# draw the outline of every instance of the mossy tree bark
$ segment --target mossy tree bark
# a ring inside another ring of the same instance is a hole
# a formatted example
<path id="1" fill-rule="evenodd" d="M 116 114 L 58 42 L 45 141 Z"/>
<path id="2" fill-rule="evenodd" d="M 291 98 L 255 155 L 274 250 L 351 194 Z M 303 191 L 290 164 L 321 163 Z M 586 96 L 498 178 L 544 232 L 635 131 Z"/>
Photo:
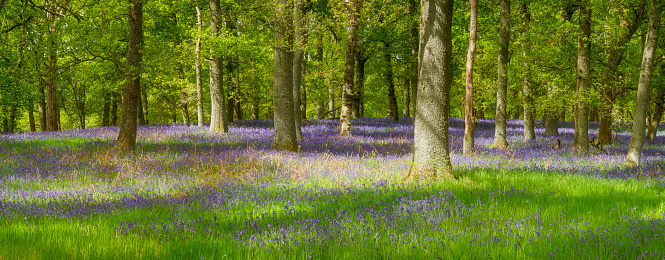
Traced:
<path id="1" fill-rule="evenodd" d="M 506 125 L 507 114 L 506 113 L 507 91 L 508 80 L 507 75 L 507 68 L 509 61 L 510 26 L 510 0 L 500 0 L 500 25 L 498 67 L 497 94 L 497 103 L 495 115 L 495 127 L 494 146 L 501 149 L 507 148 Z"/>

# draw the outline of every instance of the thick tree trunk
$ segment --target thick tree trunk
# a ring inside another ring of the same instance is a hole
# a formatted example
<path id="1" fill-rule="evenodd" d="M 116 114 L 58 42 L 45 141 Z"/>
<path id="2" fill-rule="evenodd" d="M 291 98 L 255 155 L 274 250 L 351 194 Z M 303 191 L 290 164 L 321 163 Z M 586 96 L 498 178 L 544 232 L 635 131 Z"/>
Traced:
<path id="1" fill-rule="evenodd" d="M 506 125 L 506 120 L 507 116 L 506 112 L 507 92 L 507 72 L 507 68 L 509 60 L 510 25 L 510 0 L 501 0 L 500 3 L 501 8 L 500 17 L 500 26 L 499 47 L 500 51 L 498 58 L 497 104 L 495 116 L 495 127 L 494 146 L 503 149 L 507 148 Z"/>
<path id="2" fill-rule="evenodd" d="M 639 83 L 637 92 L 636 103 L 634 112 L 633 131 L 626 160 L 629 165 L 637 166 L 641 164 L 641 156 L 642 148 L 645 138 L 646 116 L 646 112 L 649 102 L 649 95 L 654 62 L 655 51 L 659 35 L 660 19 L 660 15 L 662 11 L 662 7 L 661 0 L 651 0 L 651 9 L 649 21 L 648 31 L 645 43 L 640 73 Z"/>
<path id="3" fill-rule="evenodd" d="M 665 105 L 664 98 L 664 94 L 662 89 L 659 89 L 658 94 L 655 100 L 654 99 L 655 107 L 654 112 L 650 122 L 647 134 L 647 140 L 651 140 L 655 139 L 657 131 L 657 129 L 663 116 L 663 111 L 662 106 Z"/>
<path id="4" fill-rule="evenodd" d="M 389 47 L 390 46 L 386 45 L 386 52 L 384 55 L 384 60 L 386 64 L 385 72 L 384 73 L 386 82 L 388 86 L 388 94 L 390 115 L 395 123 L 399 121 L 399 111 L 396 100 L 394 80 L 392 68 L 392 56 L 389 52 Z"/>
<path id="5" fill-rule="evenodd" d="M 590 65 L 591 21 L 591 10 L 589 10 L 589 0 L 583 1 L 579 9 L 579 21 L 578 44 L 577 67 L 577 107 L 575 117 L 574 142 L 574 151 L 577 156 L 585 156 L 588 152 L 589 147 L 588 130 L 588 105 L 589 89 L 591 85 L 590 78 Z"/>
<path id="6" fill-rule="evenodd" d="M 351 111 L 354 101 L 354 71 L 356 47 L 357 41 L 358 21 L 360 14 L 360 8 L 362 8 L 362 0 L 350 0 L 349 7 L 350 7 L 349 14 L 349 22 L 348 39 L 346 49 L 343 80 L 344 81 L 342 95 L 342 104 L 340 118 L 340 136 L 347 136 L 351 135 L 351 124 L 350 120 L 351 116 Z"/>
<path id="7" fill-rule="evenodd" d="M 453 0 L 421 0 L 421 6 L 422 10 L 420 32 L 418 99 L 416 103 L 416 111 L 417 119 L 415 123 L 412 162 L 406 180 L 417 181 L 423 179 L 437 179 L 453 177 L 449 151 L 448 130 L 449 126 L 448 122 L 450 101 L 450 88 L 452 84 L 452 30 Z"/>
<path id="8" fill-rule="evenodd" d="M 548 136 L 559 135 L 558 126 L 559 125 L 558 116 L 555 112 L 550 112 L 546 115 L 545 122 L 545 135 Z"/>
<path id="9" fill-rule="evenodd" d="M 522 24 L 523 28 L 522 37 L 523 38 L 522 45 L 524 62 L 523 89 L 523 107 L 524 123 L 523 127 L 524 131 L 524 140 L 527 141 L 535 140 L 535 123 L 533 107 L 534 109 L 534 101 L 532 96 L 531 75 L 530 61 L 531 57 L 530 49 L 531 50 L 530 36 L 528 34 L 529 26 L 531 18 L 531 14 L 529 8 L 529 2 L 522 2 Z"/>
<path id="10" fill-rule="evenodd" d="M 136 143 L 137 124 L 136 117 L 138 108 L 137 104 L 140 99 L 140 86 L 143 39 L 143 0 L 129 0 L 129 34 L 127 58 L 126 81 L 123 91 L 123 100 L 122 119 L 118 136 L 114 148 L 121 151 L 134 151 Z"/>
<path id="11" fill-rule="evenodd" d="M 477 16 L 478 4 L 477 0 L 470 0 L 470 10 L 469 43 L 466 63 L 465 86 L 465 126 L 463 144 L 463 154 L 468 156 L 474 153 L 475 146 L 474 142 L 475 124 L 475 118 L 473 112 L 474 103 L 473 102 L 474 95 L 473 78 L 473 68 L 476 49 L 477 33 Z"/>
<path id="12" fill-rule="evenodd" d="M 50 0 L 48 3 L 48 10 L 47 15 L 49 30 L 47 44 L 47 69 L 48 73 L 46 85 L 46 131 L 57 131 L 59 123 L 57 101 L 57 75 L 58 71 L 57 66 L 57 51 L 56 38 L 57 30 L 56 26 L 57 14 L 57 7 L 54 0 Z"/>
<path id="13" fill-rule="evenodd" d="M 210 81 L 211 103 L 211 107 L 210 132 L 215 133 L 226 133 L 228 130 L 228 122 L 226 118 L 225 107 L 225 96 L 223 86 L 223 65 L 221 57 L 219 57 L 215 49 L 211 48 L 210 67 Z M 210 0 L 209 2 L 210 6 L 211 26 L 210 30 L 213 37 L 221 37 L 221 32 L 222 21 L 221 18 L 221 8 L 219 0 Z"/>
<path id="14" fill-rule="evenodd" d="M 409 72 L 411 88 L 411 103 L 413 111 L 413 120 L 415 123 L 416 113 L 417 92 L 418 88 L 418 64 L 419 42 L 419 26 L 418 22 L 419 14 L 420 9 L 416 0 L 409 0 L 409 15 L 411 19 L 410 28 L 411 57 L 410 66 L 410 72 Z"/>
<path id="15" fill-rule="evenodd" d="M 303 140 L 301 125 L 302 116 L 301 103 L 301 89 L 302 83 L 303 63 L 304 53 L 303 38 L 305 22 L 303 11 L 303 5 L 302 0 L 294 0 L 294 28 L 295 35 L 294 37 L 295 41 L 293 67 L 293 97 L 294 125 L 297 140 Z"/>
<path id="16" fill-rule="evenodd" d="M 201 37 L 197 37 L 196 41 L 195 56 L 196 83 L 197 89 L 197 121 L 199 127 L 203 127 L 204 120 L 203 103 L 203 88 L 202 84 L 201 61 L 201 51 L 202 41 Z M 199 1 L 197 0 L 195 5 L 197 16 L 197 31 L 200 36 L 202 32 L 202 25 L 203 23 L 202 18 L 202 14 L 199 5 Z"/>
<path id="17" fill-rule="evenodd" d="M 298 150 L 297 139 L 295 129 L 295 125 L 293 97 L 293 63 L 294 59 L 293 46 L 293 31 L 289 29 L 289 25 L 293 20 L 293 7 L 289 5 L 289 0 L 278 0 L 275 12 L 274 32 L 275 36 L 274 55 L 274 74 L 273 78 L 274 86 L 273 91 L 274 103 L 274 134 L 272 144 L 272 148 L 276 150 L 285 150 L 294 152 Z"/>

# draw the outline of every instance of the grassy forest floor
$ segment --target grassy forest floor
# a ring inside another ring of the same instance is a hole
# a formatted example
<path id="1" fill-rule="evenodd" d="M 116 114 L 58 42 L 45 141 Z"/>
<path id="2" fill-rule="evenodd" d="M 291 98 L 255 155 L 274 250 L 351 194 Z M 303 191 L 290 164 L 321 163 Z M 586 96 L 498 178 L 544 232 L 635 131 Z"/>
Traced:
<path id="1" fill-rule="evenodd" d="M 645 166 L 630 169 L 622 165 L 631 134 L 618 131 L 614 144 L 601 150 L 595 149 L 586 157 L 573 157 L 571 147 L 573 131 L 571 121 L 562 124 L 559 136 L 544 137 L 542 124 L 537 128 L 537 141 L 525 143 L 522 139 L 521 120 L 510 121 L 508 126 L 510 149 L 504 150 L 492 149 L 493 121 L 479 119 L 476 135 L 476 157 L 461 156 L 463 120 L 451 119 L 451 142 L 453 167 L 462 180 L 415 185 L 400 182 L 408 168 L 414 128 L 409 119 L 394 123 L 387 119 L 367 118 L 353 121 L 352 137 L 337 137 L 337 121 L 317 120 L 303 127 L 304 140 L 298 153 L 271 152 L 272 121 L 238 121 L 225 136 L 210 134 L 203 128 L 179 125 L 140 127 L 136 155 L 116 154 L 109 151 L 117 134 L 117 128 L 101 128 L 53 133 L 25 133 L 0 136 L 0 259 L 73 259 L 102 258 L 123 259 L 146 258 L 183 259 L 399 259 L 469 259 L 473 258 L 512 259 L 662 259 L 665 254 L 665 131 L 661 128 L 656 139 L 645 144 L 643 155 Z M 557 138 L 562 142 L 562 149 L 552 149 Z M 592 138 L 598 127 L 592 123 Z"/>

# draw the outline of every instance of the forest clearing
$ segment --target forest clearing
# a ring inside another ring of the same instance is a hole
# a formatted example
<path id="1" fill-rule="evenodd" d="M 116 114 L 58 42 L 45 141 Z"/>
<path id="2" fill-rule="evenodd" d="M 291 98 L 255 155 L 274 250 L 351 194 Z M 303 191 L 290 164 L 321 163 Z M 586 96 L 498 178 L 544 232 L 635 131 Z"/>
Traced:
<path id="1" fill-rule="evenodd" d="M 213 134 L 197 126 L 171 125 L 139 127 L 136 155 L 111 152 L 117 128 L 108 127 L 47 133 L 30 133 L 3 135 L 0 142 L 0 217 L 0 257 L 7 259 L 111 258 L 116 259 L 153 258 L 178 259 L 396 259 L 468 259 L 475 258 L 520 259 L 662 259 L 665 255 L 665 208 L 664 197 L 665 138 L 662 125 L 655 139 L 645 144 L 643 165 L 637 168 L 624 166 L 624 158 L 630 134 L 618 131 L 614 144 L 586 157 L 572 155 L 572 122 L 564 122 L 559 136 L 543 137 L 541 122 L 537 123 L 537 139 L 525 143 L 521 138 L 521 121 L 508 121 L 510 147 L 506 150 L 492 148 L 493 122 L 484 119 L 478 122 L 476 156 L 468 157 L 461 154 L 462 119 L 451 119 L 451 157 L 458 180 L 447 180 L 415 185 L 401 180 L 408 170 L 414 127 L 409 117 L 398 122 L 381 118 L 366 118 L 353 121 L 352 137 L 338 137 L 335 120 L 313 120 L 303 127 L 304 140 L 298 152 L 271 151 L 272 121 L 238 121 L 225 135 Z M 562 143 L 558 149 L 553 148 L 558 138 Z"/>

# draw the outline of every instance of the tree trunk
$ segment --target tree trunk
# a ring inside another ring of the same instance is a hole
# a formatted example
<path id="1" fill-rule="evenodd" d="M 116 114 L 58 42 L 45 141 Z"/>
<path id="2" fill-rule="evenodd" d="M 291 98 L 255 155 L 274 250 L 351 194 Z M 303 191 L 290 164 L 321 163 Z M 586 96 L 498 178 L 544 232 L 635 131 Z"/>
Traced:
<path id="1" fill-rule="evenodd" d="M 118 106 L 118 102 L 120 99 L 119 94 L 114 91 L 112 93 L 111 111 L 110 118 L 112 127 L 113 126 L 117 126 L 117 122 L 118 116 L 117 117 Z"/>
<path id="2" fill-rule="evenodd" d="M 350 0 L 349 5 L 349 23 L 348 38 L 345 59 L 343 81 L 344 81 L 342 95 L 342 104 L 340 118 L 340 136 L 347 136 L 351 135 L 351 124 L 350 120 L 351 116 L 351 111 L 354 101 L 354 71 L 356 47 L 357 42 L 358 20 L 360 17 L 360 8 L 362 8 L 362 0 Z"/>
<path id="3" fill-rule="evenodd" d="M 197 37 L 196 41 L 195 56 L 196 83 L 197 89 L 197 121 L 199 127 L 203 127 L 204 120 L 203 103 L 203 89 L 202 84 L 201 61 L 201 51 L 202 41 L 201 37 Z M 197 29 L 199 36 L 202 32 L 202 14 L 199 5 L 199 1 L 197 0 L 196 3 Z"/>
<path id="4" fill-rule="evenodd" d="M 226 133 L 228 130 L 228 124 L 225 111 L 225 96 L 223 86 L 223 65 L 221 59 L 214 48 L 211 48 L 210 67 L 210 81 L 211 103 L 211 107 L 210 132 L 215 133 Z M 221 37 L 221 28 L 222 24 L 221 17 L 221 8 L 219 0 L 210 0 L 209 2 L 210 6 L 211 26 L 210 30 L 213 37 Z"/>
<path id="5" fill-rule="evenodd" d="M 642 148 L 645 138 L 646 116 L 646 112 L 649 102 L 649 95 L 654 61 L 655 51 L 657 45 L 660 23 L 660 16 L 662 9 L 661 0 L 651 0 L 651 9 L 649 21 L 648 31 L 645 43 L 640 73 L 639 83 L 637 92 L 636 103 L 634 112 L 633 131 L 626 160 L 629 165 L 638 166 L 641 164 L 641 156 Z"/>
<path id="6" fill-rule="evenodd" d="M 495 128 L 494 145 L 496 148 L 507 149 L 506 124 L 507 83 L 507 68 L 509 61 L 510 24 L 510 0 L 501 0 L 500 3 L 501 8 L 500 17 L 500 27 L 499 46 L 500 52 L 498 58 L 497 104 L 495 116 Z"/>
<path id="7" fill-rule="evenodd" d="M 657 129 L 663 116 L 663 111 L 662 106 L 665 105 L 663 91 L 662 89 L 659 89 L 658 94 L 655 100 L 654 99 L 655 107 L 654 112 L 650 122 L 647 134 L 647 140 L 651 140 L 655 139 L 657 131 Z"/>
<path id="8" fill-rule="evenodd" d="M 522 24 L 523 28 L 522 37 L 523 38 L 522 45 L 524 62 L 523 89 L 523 104 L 524 126 L 523 124 L 524 132 L 524 140 L 527 141 L 535 140 L 535 122 L 533 109 L 534 105 L 534 101 L 532 96 L 531 75 L 530 61 L 531 57 L 530 49 L 531 50 L 530 36 L 528 34 L 529 26 L 531 18 L 531 14 L 529 8 L 529 2 L 522 2 Z"/>
<path id="9" fill-rule="evenodd" d="M 421 15 L 419 59 L 419 72 L 418 99 L 416 103 L 416 111 L 417 119 L 415 123 L 412 162 L 406 180 L 417 181 L 424 178 L 429 180 L 453 177 L 449 151 L 448 130 L 449 126 L 448 122 L 450 101 L 450 89 L 452 82 L 452 30 L 453 0 L 421 0 L 422 11 Z"/>
<path id="10" fill-rule="evenodd" d="M 392 65 L 392 58 L 389 52 L 389 45 L 386 44 L 386 52 L 384 55 L 384 61 L 386 62 L 386 66 L 384 74 L 386 82 L 388 86 L 388 97 L 389 101 L 390 115 L 393 119 L 394 123 L 399 121 L 399 115 L 395 92 L 395 88 L 393 76 Z"/>
<path id="11" fill-rule="evenodd" d="M 356 52 L 356 63 L 355 88 L 355 97 L 354 112 L 356 119 L 364 116 L 362 111 L 363 107 L 362 101 L 363 101 L 364 88 L 365 76 L 365 65 L 368 59 L 364 55 L 362 52 Z"/>
<path id="12" fill-rule="evenodd" d="M 326 82 L 328 86 L 328 119 L 334 119 L 336 114 L 335 108 L 334 97 L 334 89 L 330 81 L 328 80 L 326 80 Z"/>
<path id="13" fill-rule="evenodd" d="M 559 135 L 558 126 L 559 122 L 558 119 L 558 115 L 554 112 L 550 112 L 546 115 L 545 122 L 545 135 L 548 136 Z"/>
<path id="14" fill-rule="evenodd" d="M 301 107 L 301 96 L 300 98 L 302 82 L 304 48 L 303 44 L 304 24 L 305 19 L 303 12 L 304 10 L 302 0 L 294 0 L 294 30 L 295 34 L 294 39 L 295 39 L 293 67 L 293 87 L 294 123 L 296 138 L 298 140 L 303 140 L 301 125 L 302 114 Z"/>
<path id="15" fill-rule="evenodd" d="M 180 93 L 180 105 L 183 122 L 185 125 L 189 125 L 190 123 L 190 119 L 188 105 L 188 96 L 187 94 L 183 89 Z"/>
<path id="16" fill-rule="evenodd" d="M 419 14 L 419 7 L 417 4 L 416 0 L 409 0 L 409 15 L 411 19 L 410 28 L 411 57 L 410 64 L 410 72 L 409 72 L 411 88 L 411 104 L 413 111 L 413 120 L 415 123 L 416 115 L 416 104 L 417 100 L 418 80 L 418 64 L 419 42 L 419 26 L 418 22 Z"/>
<path id="17" fill-rule="evenodd" d="M 146 124 L 145 121 L 145 115 L 143 112 L 143 107 L 141 94 L 142 90 L 140 89 L 139 89 L 136 101 L 137 101 L 137 105 L 136 109 L 137 115 L 136 113 L 137 124 L 138 126 L 142 126 Z"/>
<path id="18" fill-rule="evenodd" d="M 295 126 L 293 94 L 293 63 L 294 59 L 293 46 L 293 31 L 289 29 L 289 25 L 293 20 L 293 7 L 289 5 L 289 0 L 279 0 L 276 4 L 274 30 L 275 37 L 274 54 L 274 74 L 273 78 L 274 84 L 273 92 L 274 102 L 274 134 L 272 144 L 272 148 L 276 150 L 284 150 L 294 152 L 298 150 L 297 139 L 294 125 Z"/>
<path id="19" fill-rule="evenodd" d="M 323 119 L 325 115 L 325 102 L 323 100 L 319 100 L 317 104 L 317 119 Z"/>
<path id="20" fill-rule="evenodd" d="M 146 91 L 144 87 L 140 89 L 140 97 L 142 101 L 141 102 L 142 107 L 136 108 L 138 109 L 142 109 L 144 116 L 144 124 L 149 124 L 148 111 L 148 103 Z"/>
<path id="21" fill-rule="evenodd" d="M 29 123 L 30 131 L 32 132 L 36 132 L 36 126 L 34 114 L 34 107 L 33 100 L 31 97 L 28 101 L 28 109 Z"/>
<path id="22" fill-rule="evenodd" d="M 477 33 L 477 16 L 478 4 L 477 0 L 470 0 L 470 11 L 469 44 L 466 63 L 465 86 L 465 126 L 463 144 L 463 154 L 468 156 L 473 154 L 475 145 L 474 143 L 475 123 L 475 118 L 473 112 L 474 103 L 473 102 L 474 95 L 473 78 L 473 68 L 476 49 Z"/>
<path id="23" fill-rule="evenodd" d="M 40 131 L 45 132 L 43 131 L 48 131 L 47 128 L 47 114 L 45 94 L 45 84 L 41 84 L 38 88 L 40 96 L 39 95 L 38 102 L 38 109 L 40 125 Z M 41 81 L 41 83 L 46 83 L 42 81 Z"/>
<path id="24" fill-rule="evenodd" d="M 406 76 L 405 80 L 405 84 L 403 90 L 403 102 L 402 117 L 407 118 L 411 117 L 410 114 L 410 78 Z"/>
<path id="25" fill-rule="evenodd" d="M 126 83 L 123 90 L 123 99 L 122 120 L 118 136 L 114 148 L 121 151 L 134 151 L 136 143 L 137 124 L 136 117 L 137 113 L 140 87 L 143 38 L 143 0 L 129 0 L 129 35 L 127 56 Z"/>
<path id="26" fill-rule="evenodd" d="M 59 121 L 57 115 L 58 115 L 57 98 L 57 75 L 58 71 L 57 66 L 57 51 L 56 38 L 57 30 L 56 26 L 57 14 L 57 7 L 54 0 L 49 0 L 47 8 L 48 8 L 47 16 L 49 28 L 47 47 L 47 66 L 48 76 L 46 84 L 46 131 L 57 131 Z"/>
<path id="27" fill-rule="evenodd" d="M 234 122 L 236 117 L 234 108 L 236 103 L 235 94 L 237 90 L 237 82 L 233 80 L 233 75 L 236 71 L 235 66 L 236 60 L 231 57 L 227 57 L 227 63 L 226 67 L 227 71 L 226 77 L 227 77 L 226 83 L 227 81 L 228 90 L 226 98 L 226 118 L 227 122 Z"/>
<path id="28" fill-rule="evenodd" d="M 588 152 L 589 147 L 588 130 L 588 107 L 589 89 L 591 85 L 590 78 L 590 64 L 591 10 L 588 9 L 590 2 L 587 0 L 582 2 L 579 8 L 579 23 L 578 44 L 577 67 L 577 107 L 575 117 L 574 142 L 573 145 L 574 151 L 577 156 L 585 156 Z"/>
<path id="29" fill-rule="evenodd" d="M 301 96 L 301 119 L 306 119 L 307 117 L 307 92 L 306 88 L 304 84 L 301 84 L 302 91 Z"/>
<path id="30" fill-rule="evenodd" d="M 103 95 L 104 102 L 102 110 L 102 117 L 101 126 L 104 127 L 109 126 L 109 117 L 110 113 L 111 99 L 112 99 L 111 94 L 107 91 L 105 91 Z"/>
<path id="31" fill-rule="evenodd" d="M 259 107 L 258 103 L 253 103 L 251 106 L 251 120 L 259 120 Z"/>

